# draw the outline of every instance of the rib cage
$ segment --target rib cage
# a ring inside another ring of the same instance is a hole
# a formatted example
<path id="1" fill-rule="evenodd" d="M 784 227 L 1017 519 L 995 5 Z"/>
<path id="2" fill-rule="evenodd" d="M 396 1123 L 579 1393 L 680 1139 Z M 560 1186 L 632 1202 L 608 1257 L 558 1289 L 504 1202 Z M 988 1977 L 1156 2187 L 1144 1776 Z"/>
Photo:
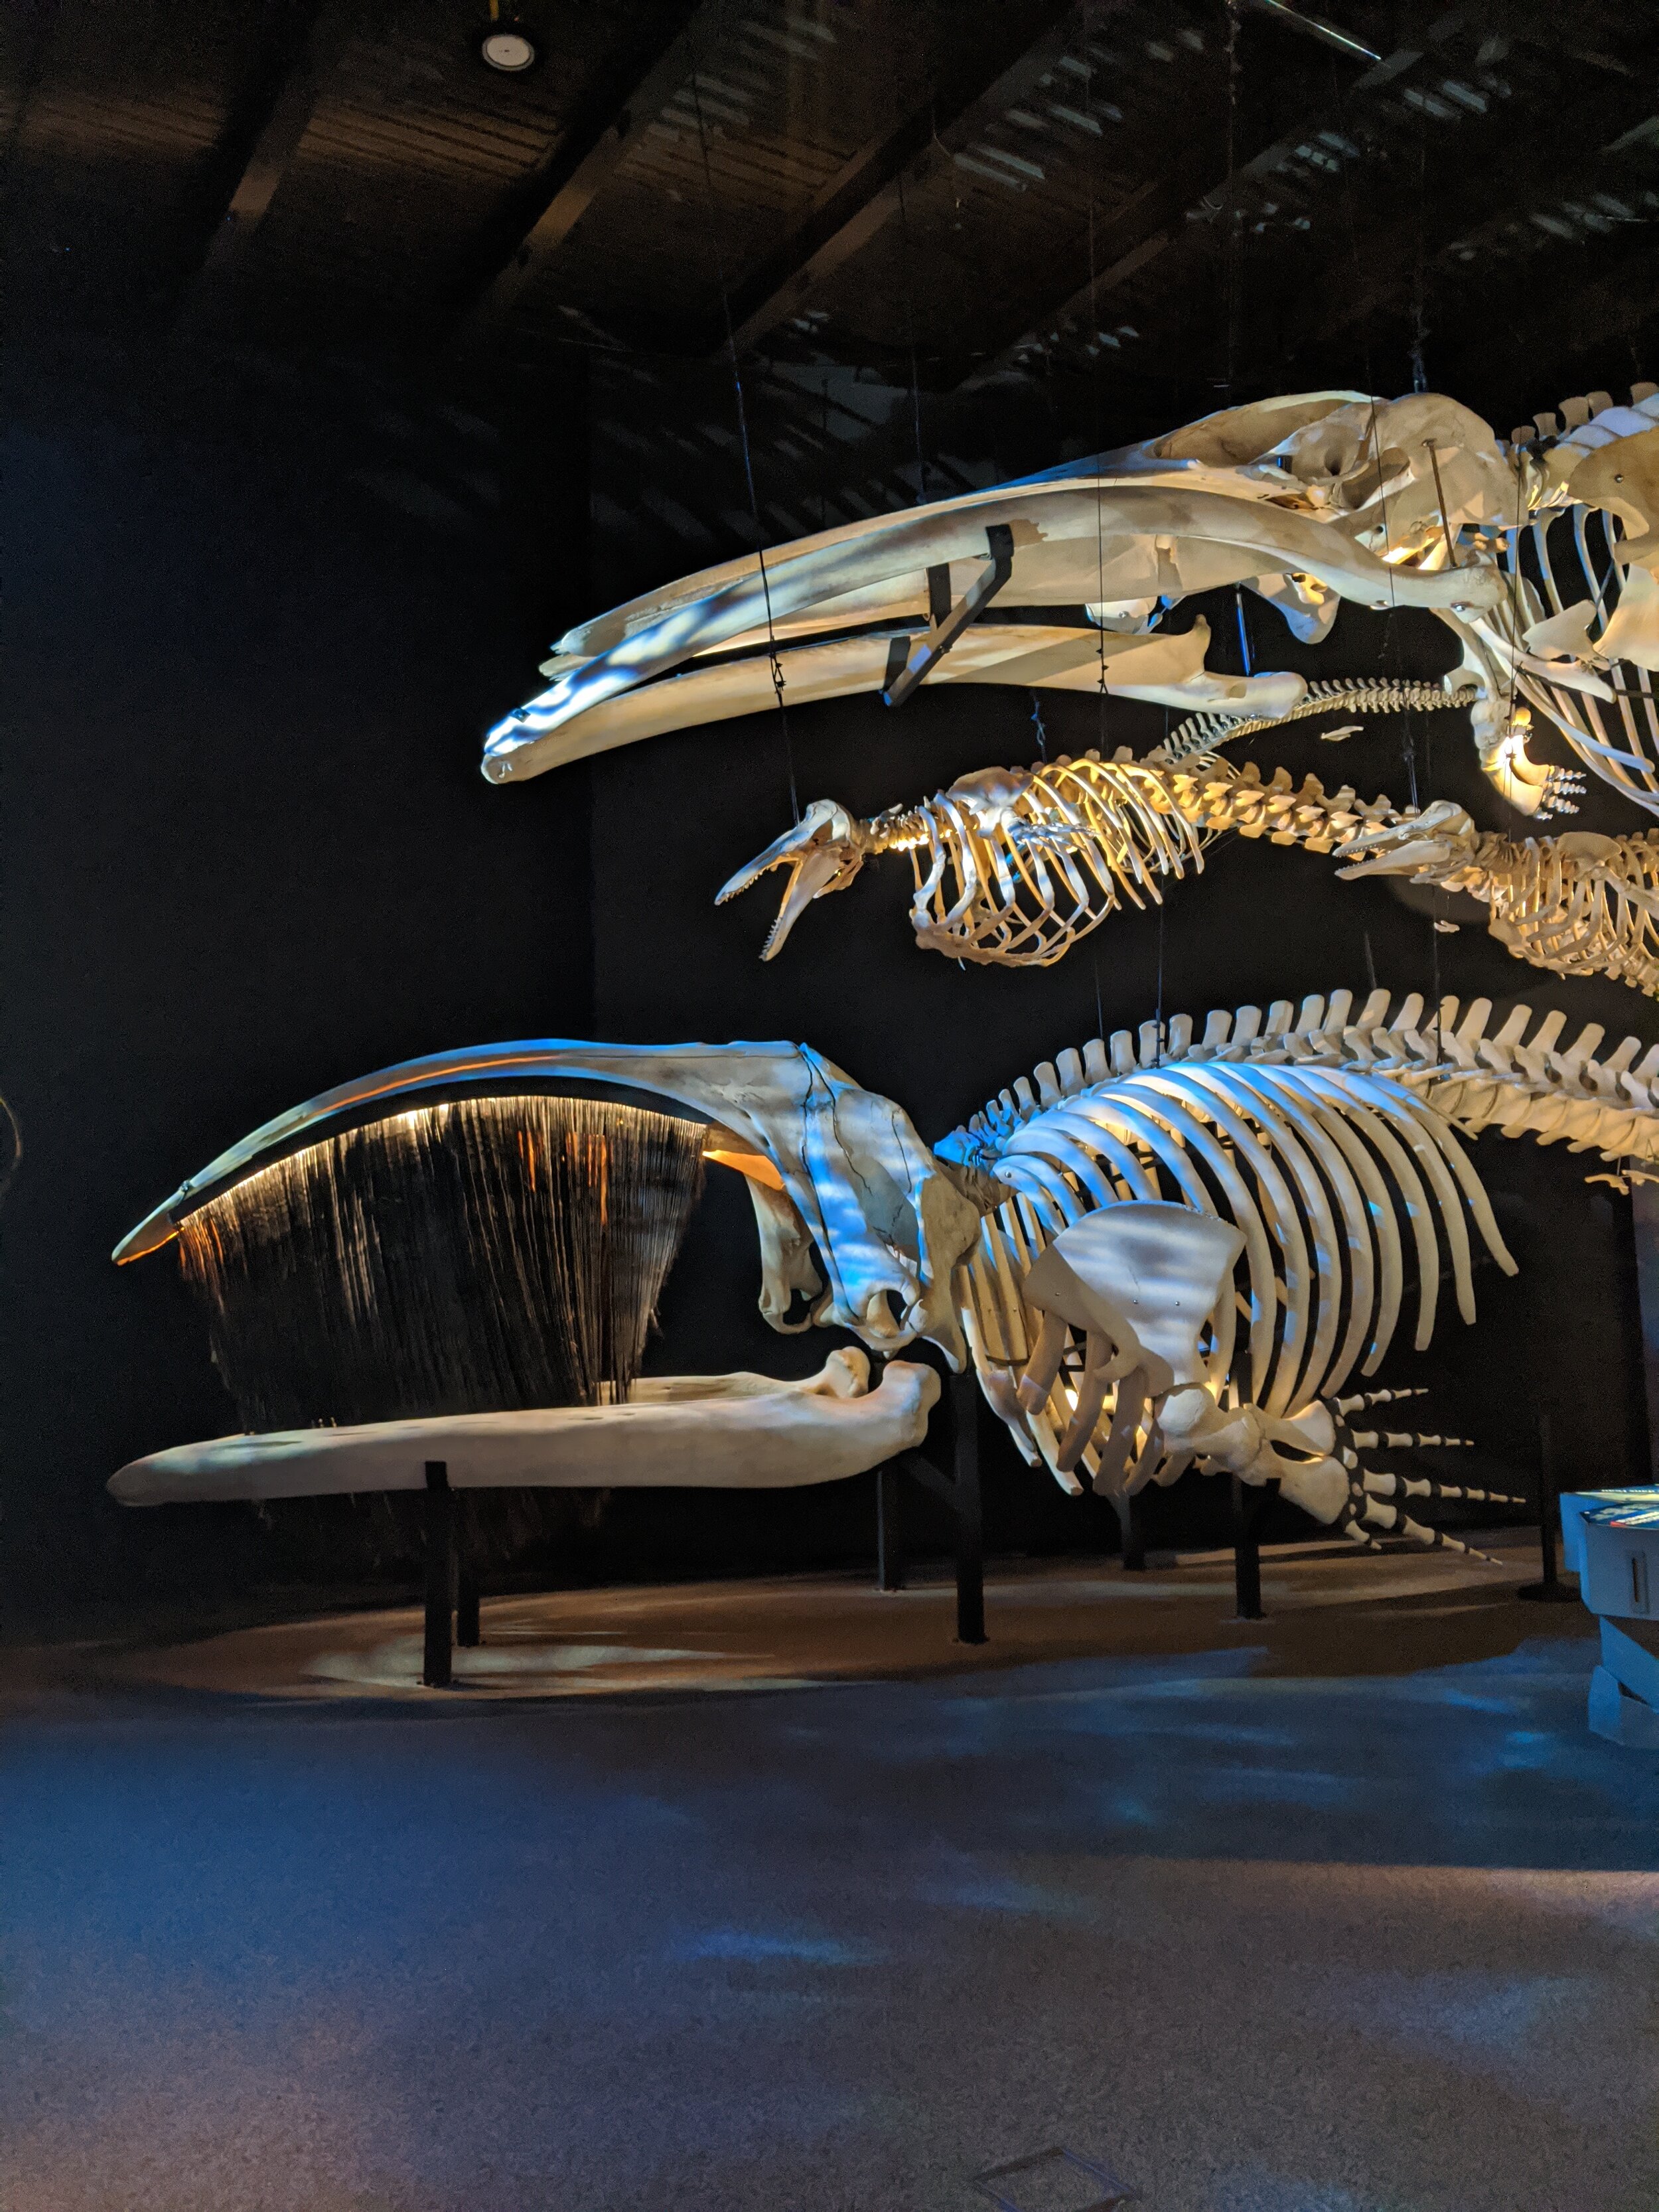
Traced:
<path id="1" fill-rule="evenodd" d="M 1466 880 L 1453 881 L 1489 905 L 1491 932 L 1518 958 L 1566 976 L 1606 975 L 1652 996 L 1659 994 L 1659 832 L 1650 831 L 1606 842 L 1607 849 L 1587 856 L 1565 840 L 1484 840 Z"/>
<path id="2" fill-rule="evenodd" d="M 1590 1026 L 1565 1053 L 1557 1049 L 1564 1018 L 1519 1007 L 1494 1038 L 1486 1036 L 1491 1003 L 1443 1000 L 1438 1023 L 1422 1031 L 1423 1000 L 1374 992 L 1357 1011 L 1350 992 L 1291 1003 L 1211 1013 L 1200 1036 L 1188 1017 L 1064 1053 L 1019 1081 L 936 1149 L 942 1158 L 994 1177 L 1010 1194 L 987 1215 L 957 1282 L 964 1327 L 985 1394 L 1030 1456 L 1051 1468 L 1076 1399 L 1064 1364 L 1047 1407 L 1033 1415 L 1018 1408 L 1012 1386 L 1034 1347 L 1038 1325 L 1019 1293 L 1024 1270 L 1060 1230 L 1093 1208 L 1133 1198 L 1171 1200 L 1230 1219 L 1246 1237 L 1233 1302 L 1214 1316 L 1206 1346 L 1206 1371 L 1223 1403 L 1249 1402 L 1268 1414 L 1293 1413 L 1378 1366 L 1407 1312 L 1417 1349 L 1429 1341 L 1445 1269 L 1462 1319 L 1475 1318 L 1472 1265 L 1479 1244 L 1514 1272 L 1482 1188 L 1455 1133 L 1492 1127 L 1617 1158 L 1659 1158 L 1659 1111 L 1647 1085 L 1659 1080 L 1659 1053 L 1628 1038 L 1605 1062 L 1594 1058 L 1603 1032 Z M 1110 1422 L 1110 1401 L 1082 1462 L 1092 1476 Z"/>
<path id="3" fill-rule="evenodd" d="M 983 1221 L 980 1246 L 966 1270 L 967 1327 L 978 1365 L 1001 1410 L 1036 1342 L 1018 1281 L 1055 1233 L 1097 1206 L 1130 1198 L 1170 1200 L 1231 1221 L 1246 1237 L 1232 1304 L 1219 1308 L 1208 1340 L 1206 1370 L 1216 1389 L 1271 1414 L 1289 1414 L 1341 1388 L 1355 1370 L 1372 1375 L 1388 1350 L 1415 1278 L 1414 1345 L 1422 1350 L 1433 1330 L 1442 1265 L 1450 1263 L 1462 1317 L 1475 1318 L 1467 1210 L 1494 1257 L 1508 1260 L 1483 1194 L 1449 1125 L 1398 1087 L 1353 1070 L 1211 1063 L 1160 1065 L 1093 1084 L 1050 1107 L 1012 1136 L 996 1170 L 1013 1194 Z M 1042 1456 L 1051 1463 L 1072 1412 L 1063 1371 L 1045 1413 L 1027 1418 Z"/>
<path id="4" fill-rule="evenodd" d="M 1017 774 L 1021 796 L 988 829 L 969 799 L 956 787 L 874 827 L 876 843 L 910 851 L 915 874 L 912 919 L 921 944 L 955 957 L 1006 964 L 1048 965 L 1126 900 L 1138 907 L 1163 897 L 1158 878 L 1201 870 L 1204 836 L 1175 799 L 1176 777 L 1168 770 L 1122 757 L 1107 763 L 1092 755 L 1075 762 L 1067 757 Z M 1225 763 L 1206 763 L 1218 777 L 1228 774 Z"/>
<path id="5" fill-rule="evenodd" d="M 848 830 L 848 869 L 854 873 L 866 854 L 907 851 L 913 866 L 912 926 L 921 947 L 982 964 L 1051 966 L 1122 905 L 1162 902 L 1164 879 L 1203 872 L 1205 850 L 1225 832 L 1364 861 L 1363 840 L 1386 831 L 1423 839 L 1414 878 L 1468 894 L 1489 907 L 1491 932 L 1516 957 L 1563 975 L 1605 975 L 1659 996 L 1659 830 L 1615 838 L 1583 836 L 1520 840 L 1477 832 L 1460 810 L 1395 808 L 1387 796 L 1361 801 L 1350 785 L 1331 793 L 1311 775 L 1297 787 L 1281 766 L 1266 781 L 1255 763 L 1235 764 L 1207 752 L 1175 766 L 1154 755 L 1138 762 L 1123 749 L 1108 761 L 1096 754 L 973 775 L 916 805 L 895 807 Z M 722 890 L 724 900 L 769 862 L 765 856 Z"/>
<path id="6" fill-rule="evenodd" d="M 1659 814 L 1659 705 L 1648 670 L 1617 659 L 1597 668 L 1615 695 L 1611 703 L 1522 669 L 1516 675 L 1516 690 L 1534 708 L 1548 717 L 1590 771 L 1649 812 Z M 1589 599 L 1603 629 L 1619 604 L 1623 574 L 1614 556 L 1616 520 L 1604 511 L 1577 504 L 1544 512 L 1530 523 L 1508 532 L 1502 562 L 1541 615 L 1559 615 L 1571 604 Z"/>
<path id="7" fill-rule="evenodd" d="M 920 946 L 982 964 L 1050 966 L 1123 904 L 1161 903 L 1164 878 L 1203 872 L 1203 850 L 1227 830 L 1326 854 L 1367 826 L 1396 819 L 1390 800 L 1361 801 L 1350 786 L 1331 794 L 1311 775 L 1297 787 L 1282 768 L 1265 782 L 1255 763 L 1235 764 L 1206 753 L 1179 767 L 1152 758 L 1138 762 L 1122 748 L 1109 761 L 1094 751 L 1021 769 L 986 770 L 915 806 L 893 808 L 864 825 L 863 851 L 908 851 L 913 865 L 912 925 Z"/>

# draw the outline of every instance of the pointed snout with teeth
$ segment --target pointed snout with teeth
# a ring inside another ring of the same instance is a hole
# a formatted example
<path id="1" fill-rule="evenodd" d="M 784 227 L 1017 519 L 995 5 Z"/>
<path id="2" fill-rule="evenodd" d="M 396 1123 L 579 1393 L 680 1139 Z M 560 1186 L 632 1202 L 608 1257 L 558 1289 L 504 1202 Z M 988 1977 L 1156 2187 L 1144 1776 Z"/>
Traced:
<path id="1" fill-rule="evenodd" d="M 810 804 L 800 821 L 730 878 L 718 893 L 715 902 L 722 904 L 747 890 L 774 867 L 787 866 L 790 871 L 781 907 L 760 956 L 764 962 L 772 959 L 782 948 L 797 919 L 816 898 L 849 886 L 863 864 L 867 840 L 862 827 L 837 803 L 820 799 Z"/>
<path id="2" fill-rule="evenodd" d="M 1337 872 L 1343 880 L 1381 874 L 1410 875 L 1425 869 L 1444 869 L 1468 857 L 1475 841 L 1474 825 L 1464 810 L 1451 801 L 1435 801 L 1417 814 L 1369 827 L 1338 848 L 1336 857 L 1348 864 Z"/>

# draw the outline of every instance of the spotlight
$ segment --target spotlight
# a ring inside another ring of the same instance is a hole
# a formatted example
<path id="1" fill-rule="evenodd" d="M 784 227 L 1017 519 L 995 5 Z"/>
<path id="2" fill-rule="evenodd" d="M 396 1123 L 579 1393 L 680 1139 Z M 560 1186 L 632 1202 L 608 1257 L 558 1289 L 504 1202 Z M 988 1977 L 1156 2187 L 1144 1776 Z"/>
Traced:
<path id="1" fill-rule="evenodd" d="M 535 66 L 539 58 L 535 40 L 526 27 L 514 21 L 493 21 L 478 39 L 478 52 L 484 64 L 497 73 L 514 75 L 525 73 Z"/>

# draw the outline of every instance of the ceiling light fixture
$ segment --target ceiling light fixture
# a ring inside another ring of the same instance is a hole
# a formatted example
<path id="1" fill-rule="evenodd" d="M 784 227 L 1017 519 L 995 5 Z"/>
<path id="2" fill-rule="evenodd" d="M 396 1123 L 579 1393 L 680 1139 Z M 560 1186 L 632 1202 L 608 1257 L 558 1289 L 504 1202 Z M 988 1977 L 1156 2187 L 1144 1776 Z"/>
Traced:
<path id="1" fill-rule="evenodd" d="M 492 20 L 478 39 L 478 53 L 486 65 L 498 73 L 519 76 L 535 67 L 539 57 L 534 37 L 522 23 L 511 20 L 495 19 L 492 9 Z"/>

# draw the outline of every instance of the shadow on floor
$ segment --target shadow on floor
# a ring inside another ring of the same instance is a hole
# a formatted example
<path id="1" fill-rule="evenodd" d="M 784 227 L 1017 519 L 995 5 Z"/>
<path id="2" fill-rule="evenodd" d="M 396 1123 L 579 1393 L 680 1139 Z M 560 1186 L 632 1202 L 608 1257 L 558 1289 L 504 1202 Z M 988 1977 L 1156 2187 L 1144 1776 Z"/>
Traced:
<path id="1" fill-rule="evenodd" d="M 0 2203 L 35 2212 L 967 2212 L 973 2172 L 1060 2141 L 1122 2172 L 1152 2212 L 1646 2212 L 1659 2200 L 1652 2087 L 1659 1937 L 1659 1760 L 1599 1742 L 1583 1727 L 1593 1644 L 1510 1601 L 1501 1583 L 1294 1605 L 1248 1630 L 1224 1625 L 1214 1566 L 1187 1568 L 1175 1596 L 1066 1596 L 1064 1575 L 1036 1577 L 1023 1607 L 1163 1646 L 1008 1662 L 995 1644 L 969 1669 L 744 1696 L 661 1690 L 507 1704 L 493 1697 L 257 1693 L 156 1686 L 36 1686 L 1 1727 Z M 678 1650 L 663 1616 L 617 1595 L 568 1627 L 599 1645 Z M 708 1644 L 749 1650 L 765 1628 L 763 1592 L 745 1585 L 726 1617 L 701 1616 Z M 946 1596 L 923 1590 L 908 1615 L 948 1634 Z"/>

